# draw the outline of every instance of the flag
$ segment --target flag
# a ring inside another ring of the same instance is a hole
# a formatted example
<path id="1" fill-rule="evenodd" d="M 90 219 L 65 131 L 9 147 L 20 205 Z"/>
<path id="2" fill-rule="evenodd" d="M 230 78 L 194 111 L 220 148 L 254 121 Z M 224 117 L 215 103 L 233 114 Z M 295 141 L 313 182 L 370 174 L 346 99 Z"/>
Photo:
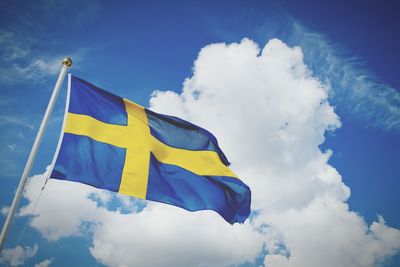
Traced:
<path id="1" fill-rule="evenodd" d="M 218 145 L 216 138 L 208 131 L 196 125 L 176 117 L 159 114 L 121 97 L 114 95 L 79 78 L 69 75 L 67 107 L 63 130 L 54 160 L 50 178 L 77 182 L 135 197 L 174 205 L 190 211 L 205 210 L 215 210 L 229 223 L 244 222 L 250 213 L 251 190 L 228 168 L 229 162 Z"/>

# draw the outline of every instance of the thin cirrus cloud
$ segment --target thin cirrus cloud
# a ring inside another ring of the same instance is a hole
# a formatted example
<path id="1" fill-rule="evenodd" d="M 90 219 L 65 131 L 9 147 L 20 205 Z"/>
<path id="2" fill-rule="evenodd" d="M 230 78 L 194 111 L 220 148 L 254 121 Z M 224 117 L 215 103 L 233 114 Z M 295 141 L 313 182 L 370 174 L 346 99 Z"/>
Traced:
<path id="1" fill-rule="evenodd" d="M 210 30 L 225 40 L 236 40 L 245 36 L 250 36 L 261 44 L 273 38 L 278 38 L 291 46 L 299 46 L 303 48 L 304 61 L 314 76 L 320 80 L 328 91 L 330 103 L 337 108 L 340 115 L 344 113 L 368 127 L 372 127 L 387 131 L 400 132 L 400 95 L 399 90 L 381 81 L 367 66 L 362 58 L 352 56 L 344 46 L 331 40 L 325 35 L 310 29 L 281 9 L 271 6 L 268 16 L 261 18 L 254 16 L 254 12 L 244 6 L 240 14 L 241 20 L 224 22 L 212 17 L 203 17 Z M 232 27 L 236 30 L 231 31 Z"/>
<path id="2" fill-rule="evenodd" d="M 0 67 L 1 72 L 0 76 L 0 80 L 2 83 L 11 84 L 25 82 L 32 82 L 37 81 L 47 75 L 53 75 L 59 70 L 59 62 L 56 58 L 48 58 L 44 59 L 36 56 L 35 50 L 31 47 L 35 44 L 35 39 L 28 38 L 16 33 L 19 31 L 10 31 L 0 30 L 0 56 L 4 59 Z"/>
<path id="3" fill-rule="evenodd" d="M 24 247 L 18 246 L 14 248 L 1 250 L 3 251 L 2 252 L 0 256 L 0 263 L 3 263 L 13 267 L 15 266 L 19 266 L 23 265 L 26 261 L 35 256 L 38 250 L 38 246 L 36 243 L 34 246 L 30 247 L 28 246 Z"/>
<path id="4" fill-rule="evenodd" d="M 38 46 L 39 41 L 37 40 L 35 36 L 29 36 L 29 34 L 23 34 L 16 28 L 8 31 L 4 30 L 0 30 L 0 55 L 3 59 L 3 61 L 0 65 L 0 83 L 10 85 L 32 83 L 34 84 L 41 83 L 50 77 L 54 77 L 60 70 L 61 61 L 64 57 L 63 55 L 48 53 L 50 52 L 43 53 L 44 48 Z M 67 53 L 74 58 L 74 62 L 78 63 L 84 60 L 89 49 L 81 48 Z"/>
<path id="5" fill-rule="evenodd" d="M 85 3 L 79 3 L 80 8 L 76 9 L 69 1 L 59 1 L 56 5 L 50 1 L 42 1 L 39 3 L 30 3 L 18 1 L 11 1 L 7 0 L 0 3 L 3 17 L 3 24 L 0 30 L 0 56 L 3 60 L 0 64 L 0 85 L 40 84 L 44 82 L 49 78 L 53 78 L 55 74 L 59 72 L 61 61 L 66 55 L 73 57 L 75 63 L 79 63 L 84 61 L 91 49 L 81 45 L 78 49 L 76 42 L 71 48 L 66 41 L 65 36 L 69 36 L 68 30 L 73 31 L 82 26 L 82 24 L 98 16 L 100 9 L 100 5 L 95 1 L 85 1 Z M 50 24 L 58 25 L 58 28 L 63 30 L 53 32 L 48 30 L 48 25 L 49 21 L 54 21 Z M 62 54 L 53 51 L 63 51 Z M 57 14 L 64 14 L 65 16 L 55 15 Z M 64 40 L 62 43 L 58 40 Z"/>
<path id="6" fill-rule="evenodd" d="M 100 190 L 78 184 L 52 180 L 48 184 L 29 224 L 52 242 L 64 237 L 85 235 L 92 239 L 91 254 L 100 263 L 110 266 L 223 266 L 254 264 L 258 257 L 268 266 L 276 267 L 287 266 L 305 267 L 330 266 L 373 267 L 400 251 L 400 231 L 387 225 L 381 216 L 369 226 L 358 213 L 351 210 L 346 202 L 350 195 L 350 188 L 343 183 L 340 173 L 328 161 L 333 151 L 321 151 L 319 145 L 324 142 L 324 134 L 341 126 L 340 119 L 329 102 L 329 86 L 314 76 L 304 61 L 303 49 L 299 47 L 290 47 L 278 39 L 272 39 L 261 49 L 255 42 L 245 38 L 239 43 L 205 45 L 194 62 L 193 75 L 185 80 L 181 94 L 170 91 L 155 91 L 150 100 L 150 107 L 156 111 L 183 117 L 210 130 L 216 135 L 232 164 L 233 170 L 252 188 L 252 217 L 241 225 L 230 226 L 212 211 L 190 212 L 163 204 L 148 202 L 145 207 L 127 213 L 106 208 L 110 202 L 121 201 Z M 49 170 L 45 174 L 31 177 L 24 196 L 31 202 L 21 210 L 20 215 L 28 215 Z M 89 222 L 92 227 L 81 227 Z"/>
<path id="7" fill-rule="evenodd" d="M 34 130 L 34 126 L 33 124 L 26 121 L 26 120 L 15 115 L 0 115 L 0 120 L 1 118 L 0 125 L 1 126 L 5 126 L 3 125 L 10 126 L 8 125 L 17 126 L 21 126 L 27 128 L 31 130 Z"/>
<path id="8" fill-rule="evenodd" d="M 329 87 L 329 96 L 331 101 L 340 109 L 356 118 L 366 125 L 375 127 L 390 131 L 400 132 L 400 95 L 399 91 L 389 85 L 384 83 L 370 70 L 365 65 L 360 58 L 345 56 L 346 52 L 344 48 L 340 48 L 323 35 L 309 30 L 297 22 L 293 22 L 291 37 L 295 41 L 305 50 L 305 61 L 316 76 Z"/>

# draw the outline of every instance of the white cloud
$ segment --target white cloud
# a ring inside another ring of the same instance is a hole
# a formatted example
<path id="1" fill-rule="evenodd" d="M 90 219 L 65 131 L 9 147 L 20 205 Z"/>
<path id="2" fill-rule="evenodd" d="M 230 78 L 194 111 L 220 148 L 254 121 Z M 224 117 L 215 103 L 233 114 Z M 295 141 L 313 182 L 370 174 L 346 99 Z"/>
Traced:
<path id="1" fill-rule="evenodd" d="M 44 75 L 53 74 L 57 71 L 54 65 L 54 60 L 46 61 L 33 55 L 32 46 L 37 41 L 12 31 L 0 30 L 0 54 L 4 60 L 3 64 L 0 67 L 1 72 L 0 77 L 0 82 L 7 83 L 15 83 L 28 80 L 29 81 Z"/>
<path id="2" fill-rule="evenodd" d="M 49 54 L 47 50 L 43 53 L 38 53 L 38 49 L 37 45 L 42 42 L 37 41 L 36 36 L 29 36 L 31 33 L 24 34 L 16 29 L 12 30 L 0 30 L 0 55 L 4 60 L 0 66 L 0 83 L 13 84 L 26 82 L 35 83 L 43 82 L 45 78 L 53 77 L 60 71 L 62 59 L 67 55 Z M 81 62 L 89 50 L 85 48 L 81 48 L 74 51 L 70 51 L 68 55 L 72 57 L 75 63 Z"/>
<path id="3" fill-rule="evenodd" d="M 35 59 L 30 62 L 26 65 L 24 66 L 14 65 L 15 69 L 19 74 L 22 77 L 27 80 L 36 80 L 48 75 L 53 75 L 58 73 L 61 67 L 61 57 L 57 57 L 49 60 L 45 60 L 40 58 L 39 59 Z"/>
<path id="4" fill-rule="evenodd" d="M 58 35 L 44 30 L 49 20 L 53 20 L 55 25 L 59 28 L 67 28 L 73 31 L 74 28 L 81 27 L 82 23 L 91 20 L 99 14 L 100 7 L 96 1 L 85 1 L 78 11 L 70 1 L 58 1 L 56 5 L 48 1 L 43 1 L 39 3 L 26 3 L 22 6 L 11 2 L 3 5 L 7 7 L 7 12 L 4 12 L 4 21 L 0 30 L 0 57 L 3 59 L 0 63 L 0 84 L 6 84 L 8 85 L 24 83 L 34 84 L 46 83 L 50 77 L 54 79 L 55 74 L 60 71 L 62 59 L 67 56 L 73 57 L 74 64 L 74 70 L 79 69 L 84 64 L 80 64 L 91 49 L 77 46 L 76 42 L 73 46 L 69 46 L 67 42 L 63 41 L 63 54 L 54 53 L 54 51 L 59 51 L 60 42 L 56 40 Z M 32 19 L 32 14 L 23 12 L 23 9 L 29 10 L 34 8 L 36 12 L 36 19 Z M 58 16 L 56 20 L 54 16 L 58 12 L 67 12 L 72 11 L 69 16 Z M 16 21 L 14 15 L 7 19 L 12 14 L 18 14 Z"/>
<path id="5" fill-rule="evenodd" d="M 359 120 L 367 126 L 372 126 L 387 130 L 400 132 L 400 96 L 399 91 L 389 85 L 382 82 L 364 63 L 362 59 L 349 56 L 345 50 L 332 42 L 324 35 L 311 31 L 297 22 L 291 20 L 291 26 L 289 39 L 295 40 L 305 51 L 306 55 L 306 61 L 312 64 L 311 68 L 320 79 L 331 87 L 329 94 L 330 98 L 339 109 Z"/>
<path id="6" fill-rule="evenodd" d="M 34 125 L 31 123 L 27 122 L 23 119 L 17 116 L 7 115 L 9 116 L 4 115 L 0 115 L 1 122 L 0 123 L 1 126 L 9 124 L 18 126 L 22 126 L 31 129 L 29 130 L 33 130 L 34 129 Z"/>
<path id="7" fill-rule="evenodd" d="M 85 235 L 93 232 L 93 246 L 90 250 L 97 260 L 109 266 L 224 266 L 229 263 L 252 261 L 262 250 L 262 237 L 252 229 L 251 223 L 232 226 L 226 223 L 219 215 L 211 211 L 191 213 L 178 208 L 156 203 L 149 203 L 141 213 L 122 214 L 118 211 L 110 211 L 98 205 L 110 200 L 110 193 L 76 183 L 50 180 L 33 214 L 31 226 L 38 230 L 47 239 L 53 242 L 63 237 Z M 48 174 L 48 169 L 43 175 L 36 175 L 29 179 L 24 195 L 31 203 L 22 208 L 18 215 L 29 215 Z M 126 203 L 128 209 L 135 210 L 134 204 L 129 202 L 125 197 L 121 197 L 121 203 Z M 160 257 L 155 257 L 149 251 L 156 250 Z M 131 252 L 134 247 L 137 253 Z M 186 252 L 182 258 L 182 251 Z"/>
<path id="8" fill-rule="evenodd" d="M 108 217 L 97 226 L 94 235 L 94 242 L 91 252 L 94 257 L 102 263 L 108 266 L 214 266 L 225 266 L 253 260 L 262 250 L 262 237 L 255 232 L 250 224 L 232 226 L 228 224 L 216 214 L 212 212 L 205 212 L 189 213 L 181 209 L 165 205 L 155 204 L 147 207 L 143 212 L 135 214 L 110 213 Z"/>
<path id="9" fill-rule="evenodd" d="M 46 187 L 36 208 L 32 214 L 33 207 L 44 184 L 45 178 L 48 176 L 49 166 L 45 173 L 40 175 L 36 175 L 30 178 L 24 191 L 24 197 L 30 201 L 30 204 L 22 207 L 18 214 L 20 216 L 29 215 L 33 215 L 30 225 L 38 230 L 44 237 L 50 241 L 54 241 L 67 236 L 77 236 L 88 233 L 92 229 L 88 229 L 84 222 L 91 222 L 100 220 L 106 211 L 98 206 L 96 201 L 87 198 L 93 194 L 101 195 L 105 193 L 101 190 L 75 183 L 55 180 L 51 180 L 47 183 Z"/>
<path id="10" fill-rule="evenodd" d="M 38 245 L 36 244 L 32 247 L 27 246 L 25 247 L 17 246 L 17 247 L 10 249 L 3 249 L 0 256 L 0 263 L 4 263 L 9 265 L 10 266 L 19 266 L 24 264 L 26 260 L 27 260 L 35 256 L 38 250 Z"/>
<path id="11" fill-rule="evenodd" d="M 10 207 L 8 206 L 4 206 L 0 209 L 0 213 L 5 216 L 8 214 Z"/>
<path id="12" fill-rule="evenodd" d="M 98 190 L 76 184 L 51 180 L 47 186 L 31 224 L 47 238 L 54 241 L 64 236 L 93 233 L 93 245 L 89 251 L 99 261 L 108 266 L 226 266 L 253 261 L 264 247 L 269 251 L 264 261 L 269 267 L 284 266 L 374 266 L 400 250 L 400 230 L 386 226 L 382 218 L 368 226 L 360 215 L 350 210 L 346 202 L 351 193 L 335 168 L 327 163 L 333 151 L 321 151 L 318 146 L 324 142 L 324 134 L 340 126 L 340 120 L 327 100 L 329 89 L 313 76 L 304 63 L 302 50 L 297 47 L 291 48 L 277 39 L 271 40 L 262 50 L 252 40 L 244 39 L 241 43 L 225 44 L 213 44 L 203 48 L 194 64 L 193 76 L 185 80 L 182 93 L 156 91 L 150 100 L 151 108 L 157 111 L 182 117 L 207 128 L 217 136 L 221 146 L 232 163 L 232 169 L 252 188 L 252 210 L 257 212 L 253 220 L 242 225 L 229 225 L 214 212 L 208 211 L 190 213 L 178 208 L 151 202 L 139 213 L 122 214 L 118 211 L 109 211 L 98 203 L 110 200 Z M 31 178 L 25 196 L 32 202 L 43 182 L 43 175 Z M 93 223 L 89 229 L 82 227 L 84 221 Z M 27 214 L 29 208 L 25 207 L 21 214 Z"/>
<path id="13" fill-rule="evenodd" d="M 39 263 L 35 264 L 35 266 L 33 267 L 46 267 L 51 266 L 49 265 L 53 262 L 54 258 L 50 259 L 46 259 L 43 261 Z"/>
<path id="14" fill-rule="evenodd" d="M 341 175 L 327 163 L 332 151 L 321 152 L 318 147 L 324 140 L 324 133 L 340 126 L 339 119 L 327 101 L 329 90 L 326 86 L 313 77 L 304 64 L 301 48 L 290 48 L 278 40 L 272 40 L 260 51 L 256 44 L 245 39 L 239 44 L 213 44 L 202 49 L 195 63 L 193 76 L 185 81 L 183 93 L 178 95 L 171 92 L 156 92 L 151 100 L 151 107 L 158 111 L 184 117 L 209 129 L 217 135 L 222 147 L 229 156 L 235 171 L 249 184 L 253 194 L 252 210 L 258 210 L 260 215 L 254 220 L 261 230 L 263 225 L 269 225 L 263 237 L 270 256 L 265 257 L 269 266 L 281 266 L 280 262 L 292 266 L 372 266 L 400 250 L 400 231 L 386 226 L 381 221 L 372 224 L 369 229 L 360 216 L 349 210 L 345 202 L 350 195 L 350 189 L 343 184 Z M 384 234 L 373 230 L 378 226 L 383 229 Z M 360 259 L 359 255 L 370 254 Z"/>
<path id="15" fill-rule="evenodd" d="M 3 60 L 8 61 L 18 59 L 22 57 L 27 56 L 30 52 L 30 47 L 28 43 L 18 40 L 13 32 L 2 30 L 0 30 L 0 47 L 2 52 L 3 58 Z"/>
<path id="16" fill-rule="evenodd" d="M 251 7 L 243 6 L 239 12 L 240 20 L 226 21 L 221 21 L 218 17 L 208 16 L 203 17 L 210 30 L 224 40 L 236 40 L 244 35 L 251 36 L 261 43 L 273 38 L 278 38 L 293 46 L 299 46 L 303 49 L 305 62 L 316 77 L 330 87 L 329 98 L 332 104 L 337 107 L 338 114 L 344 114 L 368 128 L 372 127 L 387 131 L 400 132 L 400 98 L 399 89 L 383 82 L 368 66 L 363 58 L 354 56 L 354 51 L 348 51 L 344 44 L 337 43 L 324 34 L 316 32 L 306 27 L 284 10 L 274 4 L 268 7 L 262 18 L 255 16 Z"/>
<path id="17" fill-rule="evenodd" d="M 388 255 L 393 255 L 400 250 L 400 231 L 387 226 L 380 220 L 368 227 L 362 218 L 354 212 L 349 211 L 347 204 L 327 197 L 322 199 L 316 199 L 307 207 L 299 210 L 293 209 L 264 218 L 258 218 L 262 224 L 266 221 L 271 224 L 271 232 L 266 235 L 279 233 L 286 248 L 290 253 L 290 258 L 278 250 L 274 251 L 273 246 L 269 247 L 275 253 L 266 256 L 265 261 L 266 266 L 294 266 L 298 267 L 315 266 L 357 266 L 361 267 L 368 266 L 378 266 Z"/>
<path id="18" fill-rule="evenodd" d="M 7 147 L 8 147 L 10 151 L 15 151 L 17 147 L 17 145 L 15 144 L 8 144 Z"/>

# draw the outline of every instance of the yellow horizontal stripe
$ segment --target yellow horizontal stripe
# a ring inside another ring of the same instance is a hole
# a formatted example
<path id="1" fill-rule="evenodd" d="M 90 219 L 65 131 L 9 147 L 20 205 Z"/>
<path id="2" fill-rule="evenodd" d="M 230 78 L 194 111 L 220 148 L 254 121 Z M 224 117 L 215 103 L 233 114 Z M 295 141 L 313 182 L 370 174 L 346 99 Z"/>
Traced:
<path id="1" fill-rule="evenodd" d="M 118 147 L 125 148 L 127 147 L 125 136 L 129 133 L 129 129 L 125 126 L 115 125 L 102 122 L 92 117 L 85 115 L 80 114 L 68 113 L 67 118 L 65 129 L 64 131 L 67 133 L 86 136 L 98 141 L 110 144 Z"/>
<path id="2" fill-rule="evenodd" d="M 163 163 L 175 165 L 183 168 L 196 174 L 204 176 L 224 176 L 237 177 L 228 167 L 223 164 L 219 157 L 217 153 L 213 151 L 196 151 L 174 148 L 167 145 L 163 143 L 151 135 L 151 150 L 157 160 Z"/>
<path id="3" fill-rule="evenodd" d="M 140 114 L 140 109 L 132 105 L 129 109 L 130 104 L 125 103 L 128 109 L 133 110 L 128 113 L 128 126 L 124 126 L 108 124 L 86 115 L 68 113 L 65 132 L 74 134 L 87 136 L 95 140 L 127 149 L 126 164 L 135 164 L 135 171 L 131 171 L 127 168 L 127 172 L 131 173 L 130 177 L 133 177 L 135 172 L 141 172 L 139 181 L 144 181 L 143 174 L 148 172 L 149 164 L 147 160 L 150 150 L 160 162 L 178 166 L 199 175 L 237 177 L 228 167 L 223 164 L 216 152 L 212 151 L 196 151 L 174 148 L 163 143 L 151 135 L 147 125 L 146 126 L 147 118 L 144 122 L 144 113 Z M 135 155 L 136 159 L 131 161 L 132 155 Z M 134 187 L 133 184 L 125 187 L 130 188 Z M 143 171 L 138 170 L 143 167 Z"/>

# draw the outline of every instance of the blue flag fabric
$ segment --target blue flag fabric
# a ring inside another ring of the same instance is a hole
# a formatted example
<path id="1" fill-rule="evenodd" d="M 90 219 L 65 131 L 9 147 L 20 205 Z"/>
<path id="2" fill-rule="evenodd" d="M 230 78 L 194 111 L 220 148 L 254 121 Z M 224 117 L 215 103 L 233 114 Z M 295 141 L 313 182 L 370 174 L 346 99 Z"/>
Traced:
<path id="1" fill-rule="evenodd" d="M 51 174 L 51 178 L 78 182 L 140 198 L 174 205 L 190 211 L 203 210 L 215 210 L 229 223 L 244 222 L 250 213 L 251 190 L 228 168 L 229 162 L 218 145 L 216 138 L 208 131 L 196 125 L 176 117 L 159 114 L 118 96 L 112 94 L 74 76 L 69 76 L 69 104 L 61 140 Z"/>

